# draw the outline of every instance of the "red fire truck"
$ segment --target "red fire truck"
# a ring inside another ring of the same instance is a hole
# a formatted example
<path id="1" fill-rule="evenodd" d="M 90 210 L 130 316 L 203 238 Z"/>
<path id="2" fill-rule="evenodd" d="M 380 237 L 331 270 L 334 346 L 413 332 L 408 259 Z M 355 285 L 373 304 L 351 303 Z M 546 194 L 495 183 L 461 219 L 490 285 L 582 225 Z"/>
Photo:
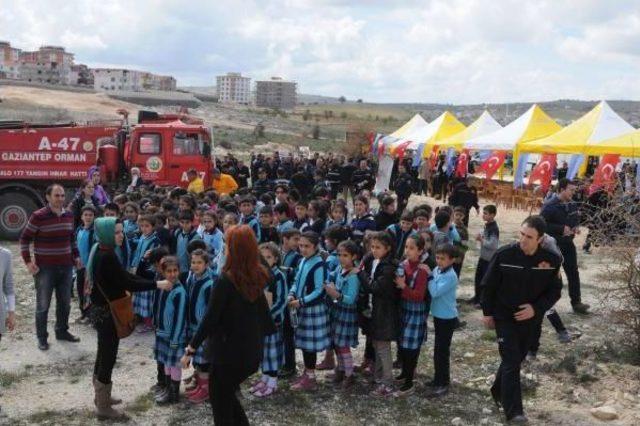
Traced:
<path id="1" fill-rule="evenodd" d="M 22 122 L 0 122 L 0 239 L 17 239 L 32 212 L 45 204 L 44 189 L 52 183 L 57 182 L 63 184 L 71 196 L 87 175 L 89 168 L 94 165 L 100 166 L 103 185 L 113 188 L 122 187 L 128 179 L 128 172 L 133 166 L 140 169 L 143 180 L 152 182 L 156 185 L 187 186 L 186 170 L 195 168 L 208 186 L 213 162 L 210 131 L 200 119 L 194 118 L 185 113 L 173 114 L 161 114 L 140 110 L 137 125 L 128 125 L 128 112 L 119 110 L 122 119 L 109 123 L 97 123 L 33 124 Z"/>

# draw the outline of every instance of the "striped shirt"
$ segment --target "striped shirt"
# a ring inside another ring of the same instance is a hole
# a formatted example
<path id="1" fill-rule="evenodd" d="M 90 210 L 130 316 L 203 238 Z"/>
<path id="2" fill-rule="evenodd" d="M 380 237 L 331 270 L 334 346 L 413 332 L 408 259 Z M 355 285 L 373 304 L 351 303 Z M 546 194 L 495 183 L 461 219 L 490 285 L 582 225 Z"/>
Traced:
<path id="1" fill-rule="evenodd" d="M 79 257 L 74 230 L 74 217 L 72 212 L 64 210 L 60 216 L 53 212 L 50 207 L 48 206 L 33 212 L 20 238 L 20 245 L 21 255 L 25 263 L 32 262 L 30 246 L 33 241 L 35 261 L 38 266 L 65 266 L 74 264 L 74 259 Z"/>

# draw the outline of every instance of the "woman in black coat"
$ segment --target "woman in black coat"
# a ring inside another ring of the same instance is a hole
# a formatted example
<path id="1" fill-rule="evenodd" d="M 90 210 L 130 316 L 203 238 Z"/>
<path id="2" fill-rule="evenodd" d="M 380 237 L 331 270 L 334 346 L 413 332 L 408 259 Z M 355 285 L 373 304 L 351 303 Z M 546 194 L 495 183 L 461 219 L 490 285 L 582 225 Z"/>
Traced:
<path id="1" fill-rule="evenodd" d="M 90 206 L 94 208 L 96 216 L 101 212 L 98 198 L 94 195 L 95 189 L 94 183 L 90 180 L 86 180 L 81 185 L 78 192 L 67 208 L 74 214 L 74 226 L 76 230 L 82 223 L 81 219 L 82 209 L 86 206 Z"/>
<path id="2" fill-rule="evenodd" d="M 264 290 L 270 278 L 268 269 L 261 263 L 256 238 L 250 227 L 244 225 L 231 228 L 226 235 L 226 262 L 222 270 L 222 274 L 212 291 L 206 313 L 195 334 L 186 349 L 182 362 L 187 365 L 198 347 L 208 338 L 210 369 L 209 392 L 215 425 L 249 425 L 248 419 L 236 395 L 239 385 L 251 375 L 257 371 L 262 358 L 264 337 L 276 331 L 270 313 Z"/>
<path id="3" fill-rule="evenodd" d="M 115 246 L 122 246 L 124 239 L 123 224 L 114 218 L 97 218 L 94 224 L 97 242 L 93 247 L 87 264 L 87 288 L 89 304 L 89 315 L 97 332 L 97 352 L 93 375 L 96 411 L 99 418 L 108 419 L 120 418 L 124 415 L 110 406 L 122 402 L 111 396 L 112 386 L 111 377 L 118 353 L 119 339 L 108 302 L 125 297 L 126 292 L 146 291 L 155 289 L 170 290 L 172 286 L 168 281 L 160 281 L 156 282 L 139 277 L 128 272 L 123 268 L 115 252 Z"/>

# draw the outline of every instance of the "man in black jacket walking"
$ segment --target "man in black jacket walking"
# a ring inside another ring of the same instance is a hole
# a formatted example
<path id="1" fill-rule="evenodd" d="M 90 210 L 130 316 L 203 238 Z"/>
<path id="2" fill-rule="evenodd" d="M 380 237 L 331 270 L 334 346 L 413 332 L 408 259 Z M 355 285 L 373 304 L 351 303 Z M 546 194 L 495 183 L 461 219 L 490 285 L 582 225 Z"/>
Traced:
<path id="1" fill-rule="evenodd" d="M 544 219 L 539 216 L 530 216 L 521 224 L 519 241 L 499 249 L 493 257 L 482 282 L 484 288 L 482 297 L 483 321 L 487 328 L 495 328 L 498 342 L 501 361 L 491 392 L 494 402 L 502 405 L 508 422 L 517 423 L 526 423 L 527 419 L 523 412 L 520 379 L 520 365 L 525 358 L 536 329 L 545 314 L 560 298 L 562 285 L 559 275 L 559 270 L 562 259 L 557 254 L 540 246 L 544 236 L 546 225 Z"/>
<path id="2" fill-rule="evenodd" d="M 563 268 L 567 277 L 570 300 L 575 313 L 586 314 L 590 306 L 581 302 L 580 279 L 577 262 L 577 253 L 574 241 L 575 235 L 579 233 L 579 216 L 577 203 L 572 200 L 577 186 L 567 179 L 559 179 L 557 195 L 544 204 L 541 213 L 547 223 L 548 234 L 555 238 L 563 257 Z"/>

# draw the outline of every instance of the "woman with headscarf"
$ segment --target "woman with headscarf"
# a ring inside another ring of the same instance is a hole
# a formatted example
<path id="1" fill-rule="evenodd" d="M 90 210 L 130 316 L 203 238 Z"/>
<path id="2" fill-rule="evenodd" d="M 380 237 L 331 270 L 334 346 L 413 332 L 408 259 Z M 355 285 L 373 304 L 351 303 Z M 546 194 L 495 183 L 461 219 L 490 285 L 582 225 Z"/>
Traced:
<path id="1" fill-rule="evenodd" d="M 98 166 L 92 166 L 88 172 L 88 179 L 92 181 L 95 188 L 94 190 L 94 194 L 99 203 L 99 207 L 103 207 L 105 205 L 110 202 L 109 196 L 101 184 L 101 175 Z"/>
<path id="2" fill-rule="evenodd" d="M 116 246 L 122 246 L 124 239 L 123 226 L 121 222 L 112 217 L 96 219 L 94 226 L 96 241 L 92 248 L 87 267 L 85 286 L 85 293 L 90 317 L 97 332 L 97 354 L 93 374 L 93 381 L 95 396 L 96 413 L 99 418 L 119 418 L 124 415 L 111 407 L 122 401 L 111 397 L 112 385 L 111 377 L 118 353 L 119 340 L 108 302 L 116 300 L 126 296 L 126 292 L 146 291 L 155 289 L 170 290 L 172 285 L 167 281 L 154 282 L 129 273 L 121 265 L 115 251 Z"/>
<path id="3" fill-rule="evenodd" d="M 226 260 L 222 269 L 222 274 L 211 292 L 207 310 L 195 334 L 185 350 L 183 365 L 188 365 L 197 348 L 208 338 L 207 347 L 209 351 L 210 369 L 209 394 L 215 425 L 248 425 L 249 423 L 243 408 L 236 395 L 239 385 L 257 370 L 262 358 L 264 337 L 276 331 L 264 292 L 270 278 L 269 271 L 260 260 L 256 237 L 248 225 L 234 226 L 227 231 L 225 248 Z"/>

